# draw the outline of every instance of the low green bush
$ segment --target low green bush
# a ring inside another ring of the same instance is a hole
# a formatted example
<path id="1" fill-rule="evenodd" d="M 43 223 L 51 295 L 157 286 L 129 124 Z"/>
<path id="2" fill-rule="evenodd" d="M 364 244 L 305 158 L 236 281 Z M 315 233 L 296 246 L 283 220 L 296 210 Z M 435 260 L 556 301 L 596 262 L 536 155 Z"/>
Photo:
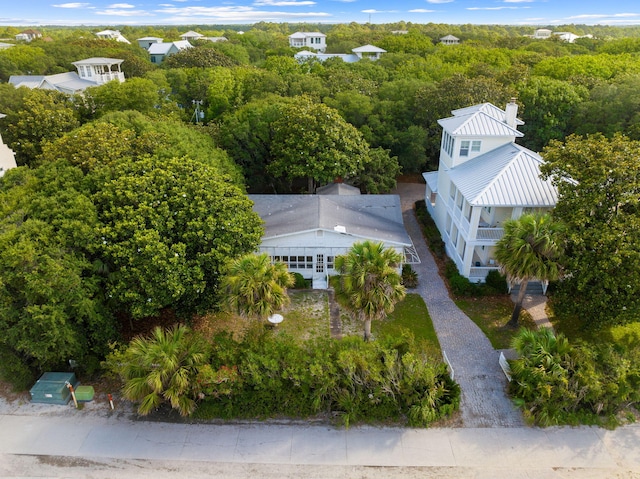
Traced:
<path id="1" fill-rule="evenodd" d="M 511 362 L 512 378 L 509 389 L 515 401 L 523 410 L 525 418 L 532 423 L 543 426 L 561 425 L 596 424 L 611 426 L 618 424 L 618 414 L 627 407 L 637 404 L 640 399 L 640 369 L 637 348 L 624 354 L 614 348 L 611 343 L 586 344 L 581 342 L 571 345 L 563 334 L 555 335 L 549 328 L 538 331 L 522 329 L 514 339 L 513 346 L 520 357 Z"/>
<path id="2" fill-rule="evenodd" d="M 296 289 L 306 289 L 310 288 L 311 284 L 311 280 L 307 280 L 301 274 L 297 272 L 293 272 L 295 273 L 292 273 L 294 277 L 294 283 L 293 288 Z"/>
<path id="3" fill-rule="evenodd" d="M 418 283 L 418 275 L 417 273 L 410 264 L 403 264 L 401 273 L 402 279 L 402 284 L 407 288 L 413 288 L 417 287 Z"/>
<path id="4" fill-rule="evenodd" d="M 488 294 L 508 294 L 508 285 L 506 279 L 506 277 L 497 270 L 491 270 L 487 275 L 485 281 L 485 289 Z"/>
<path id="5" fill-rule="evenodd" d="M 0 379 L 1 379 L 11 384 L 15 391 L 21 391 L 28 390 L 35 382 L 35 378 L 30 368 L 18 357 L 11 352 L 0 349 Z"/>
<path id="6" fill-rule="evenodd" d="M 218 370 L 223 366 L 237 371 L 237 376 L 232 383 L 225 386 L 225 394 L 207 394 L 194 415 L 199 418 L 221 418 L 309 417 L 319 415 L 338 417 L 345 426 L 357 422 L 384 422 L 393 421 L 418 427 L 426 426 L 453 413 L 459 407 L 460 393 L 458 385 L 451 380 L 442 361 L 417 352 L 412 337 L 406 335 L 401 339 L 382 339 L 372 342 L 364 342 L 360 337 L 349 337 L 339 341 L 319 338 L 300 343 L 282 334 L 275 335 L 263 329 L 255 329 L 230 350 L 225 348 L 222 361 L 215 349 L 211 367 Z M 227 335 L 223 340 L 230 341 Z"/>

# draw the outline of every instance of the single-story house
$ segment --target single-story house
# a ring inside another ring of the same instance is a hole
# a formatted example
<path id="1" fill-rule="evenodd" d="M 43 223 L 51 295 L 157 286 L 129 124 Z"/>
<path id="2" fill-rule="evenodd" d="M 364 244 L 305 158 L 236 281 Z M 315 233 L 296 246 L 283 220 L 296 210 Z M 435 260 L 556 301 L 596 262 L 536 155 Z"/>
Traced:
<path id="1" fill-rule="evenodd" d="M 260 253 L 268 253 L 272 260 L 286 263 L 291 272 L 299 273 L 306 279 L 311 279 L 313 289 L 327 289 L 328 277 L 338 273 L 335 269 L 335 257 L 346 253 L 354 243 L 369 240 L 382 243 L 388 248 L 392 248 L 404 256 L 406 264 L 419 262 L 410 237 L 404 226 L 399 195 L 320 194 L 316 195 L 259 195 L 248 195 L 254 203 L 253 209 L 264 221 L 265 232 L 259 249 Z"/>

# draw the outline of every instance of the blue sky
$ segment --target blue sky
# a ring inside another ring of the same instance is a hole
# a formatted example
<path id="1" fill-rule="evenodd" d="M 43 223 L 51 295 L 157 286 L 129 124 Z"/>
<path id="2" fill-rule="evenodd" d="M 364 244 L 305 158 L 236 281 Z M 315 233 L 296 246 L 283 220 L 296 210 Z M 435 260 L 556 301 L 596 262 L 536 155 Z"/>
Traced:
<path id="1" fill-rule="evenodd" d="M 20 26 L 33 25 L 121 25 L 248 24 L 261 21 L 274 22 L 289 22 L 334 23 L 357 22 L 387 23 L 403 20 L 417 23 L 541 25 L 568 24 L 594 24 L 617 25 L 640 24 L 640 3 L 636 0 L 617 0 L 608 2 L 591 0 L 404 0 L 397 1 L 377 0 L 145 0 L 124 2 L 97 0 L 70 2 L 63 0 L 3 0 L 0 9 L 0 24 Z"/>

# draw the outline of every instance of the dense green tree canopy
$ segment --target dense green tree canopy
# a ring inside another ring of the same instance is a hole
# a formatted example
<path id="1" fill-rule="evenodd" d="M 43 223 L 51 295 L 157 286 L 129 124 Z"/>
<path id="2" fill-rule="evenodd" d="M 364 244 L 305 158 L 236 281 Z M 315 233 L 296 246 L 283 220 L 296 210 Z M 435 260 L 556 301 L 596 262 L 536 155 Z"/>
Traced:
<path id="1" fill-rule="evenodd" d="M 552 178 L 559 188 L 560 198 L 554 212 L 555 217 L 566 225 L 567 256 L 567 278 L 561 284 L 560 304 L 567 310 L 581 315 L 586 323 L 637 321 L 640 317 L 640 250 L 640 142 L 630 140 L 620 134 L 608 139 L 600 134 L 582 137 L 572 135 L 563 142 L 553 141 L 543 152 L 544 159 L 543 174 Z"/>
<path id="2" fill-rule="evenodd" d="M 223 267 L 227 260 L 255 250 L 262 235 L 261 220 L 252 210 L 251 203 L 239 187 L 220 174 L 217 169 L 186 157 L 168 159 L 151 157 L 132 162 L 125 157 L 113 167 L 100 170 L 95 173 L 98 188 L 94 198 L 102 225 L 101 229 L 100 253 L 108 271 L 107 293 L 115 304 L 136 319 L 157 314 L 162 308 L 171 307 L 180 312 L 191 312 L 213 307 L 217 299 L 217 290 Z"/>
<path id="3" fill-rule="evenodd" d="M 280 118 L 273 123 L 274 136 L 271 148 L 273 160 L 268 169 L 274 176 L 283 176 L 291 180 L 298 178 L 309 178 L 309 191 L 314 191 L 314 183 L 326 184 L 340 177 L 345 179 L 357 177 L 363 170 L 368 160 L 368 145 L 357 129 L 343 120 L 336 111 L 322 104 L 316 103 L 305 97 L 300 97 L 294 102 L 284 107 Z"/>
<path id="4" fill-rule="evenodd" d="M 104 353 L 108 341 L 115 337 L 113 318 L 104 308 L 100 280 L 94 273 L 93 258 L 97 248 L 98 219 L 96 210 L 84 187 L 82 171 L 62 161 L 46 164 L 34 171 L 23 167 L 8 171 L 0 183 L 0 326 L 4 334 L 0 337 L 0 349 L 7 361 L 17 361 L 39 370 L 59 367 L 71 359 L 81 360 L 89 356 Z"/>
<path id="5" fill-rule="evenodd" d="M 15 152 L 17 165 L 30 165 L 41 152 L 43 143 L 47 141 L 52 141 L 75 128 L 79 125 L 78 115 L 72 104 L 71 99 L 66 95 L 54 90 L 45 90 L 35 89 L 25 91 L 19 110 L 7 112 L 7 133 L 4 137 L 6 142 Z"/>

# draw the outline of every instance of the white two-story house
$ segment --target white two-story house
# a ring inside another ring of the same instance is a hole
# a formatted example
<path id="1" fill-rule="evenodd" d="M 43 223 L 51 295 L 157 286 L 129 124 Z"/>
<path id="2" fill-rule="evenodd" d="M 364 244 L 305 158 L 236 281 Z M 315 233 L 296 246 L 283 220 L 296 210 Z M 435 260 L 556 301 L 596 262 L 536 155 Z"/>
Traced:
<path id="1" fill-rule="evenodd" d="M 290 47 L 295 48 L 310 48 L 319 52 L 324 52 L 326 49 L 326 35 L 319 32 L 296 32 L 288 37 Z"/>
<path id="2" fill-rule="evenodd" d="M 540 167 L 543 161 L 538 154 L 515 143 L 516 139 L 524 135 L 516 128 L 523 123 L 517 119 L 518 107 L 514 98 L 503 110 L 489 103 L 481 104 L 453 111 L 453 116 L 437 121 L 443 129 L 438 171 L 423 173 L 426 184 L 426 205 L 440 232 L 448 254 L 455 262 L 460 273 L 473 282 L 484 282 L 489 271 L 498 268 L 495 259 L 495 245 L 503 235 L 502 223 L 507 219 L 516 218 L 527 212 L 544 211 L 554 207 L 557 200 L 557 191 L 550 180 L 541 180 Z"/>

